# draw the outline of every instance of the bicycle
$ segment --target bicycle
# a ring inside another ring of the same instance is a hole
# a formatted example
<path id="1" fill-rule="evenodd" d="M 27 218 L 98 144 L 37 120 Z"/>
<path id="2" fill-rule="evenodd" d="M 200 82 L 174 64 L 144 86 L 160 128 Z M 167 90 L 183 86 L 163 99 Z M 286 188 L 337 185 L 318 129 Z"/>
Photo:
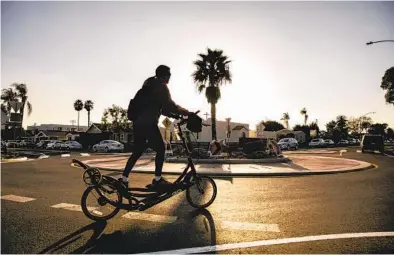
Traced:
<path id="1" fill-rule="evenodd" d="M 198 175 L 183 133 L 181 127 L 182 125 L 186 124 L 188 119 L 175 115 L 170 117 L 181 120 L 177 123 L 178 129 L 178 134 L 182 141 L 182 145 L 187 153 L 188 159 L 188 164 L 182 173 L 173 184 L 168 187 L 157 189 L 152 189 L 151 185 L 148 185 L 144 188 L 127 188 L 122 185 L 120 181 L 110 176 L 101 174 L 100 170 L 89 166 L 76 159 L 71 160 L 73 163 L 78 165 L 84 169 L 83 180 L 87 187 L 83 193 L 81 199 L 81 204 L 82 210 L 87 217 L 95 221 L 104 220 L 108 220 L 116 216 L 121 209 L 132 211 L 136 210 L 143 211 L 148 209 L 186 190 L 186 197 L 189 204 L 195 208 L 206 208 L 214 202 L 217 194 L 217 187 L 215 181 L 211 178 L 207 176 L 202 176 Z M 108 214 L 105 214 L 96 207 L 89 207 L 87 203 L 88 196 L 94 191 L 98 192 L 98 196 L 94 196 L 100 206 L 110 205 L 112 207 Z M 204 203 L 199 203 L 203 198 L 195 200 L 193 194 L 195 188 L 198 194 L 203 197 L 212 189 L 212 194 L 208 197 L 208 201 Z M 123 203 L 123 199 L 128 200 L 128 204 Z M 114 198 L 108 198 L 111 194 Z M 206 126 L 210 125 L 202 124 Z"/>

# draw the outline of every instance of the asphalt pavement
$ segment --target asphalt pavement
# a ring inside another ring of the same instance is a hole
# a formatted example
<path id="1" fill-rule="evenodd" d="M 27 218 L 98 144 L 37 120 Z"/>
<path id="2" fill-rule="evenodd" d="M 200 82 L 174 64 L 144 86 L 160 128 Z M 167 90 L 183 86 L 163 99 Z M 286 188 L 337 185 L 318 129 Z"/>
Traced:
<path id="1" fill-rule="evenodd" d="M 205 210 L 194 210 L 187 202 L 183 193 L 177 195 L 168 200 L 142 212 L 132 212 L 122 211 L 114 218 L 106 222 L 93 222 L 82 213 L 79 206 L 82 193 L 86 187 L 82 180 L 82 170 L 70 166 L 72 157 L 66 158 L 51 158 L 40 160 L 5 164 L 1 165 L 1 188 L 2 253 L 144 253 L 148 252 L 191 253 L 384 253 L 394 253 L 394 159 L 387 156 L 370 153 L 358 153 L 356 148 L 347 148 L 347 152 L 330 154 L 329 157 L 342 157 L 369 162 L 376 165 L 376 169 L 337 174 L 295 177 L 261 177 L 237 178 L 227 177 L 215 178 L 218 188 L 218 195 L 214 203 Z M 142 187 L 151 182 L 153 175 L 133 173 L 130 182 L 135 186 Z M 105 172 L 116 177 L 121 173 L 115 172 Z M 91 155 L 92 159 L 106 157 L 101 155 Z M 168 175 L 168 180 L 174 180 L 176 176 Z M 78 159 L 85 160 L 86 157 L 75 155 Z"/>

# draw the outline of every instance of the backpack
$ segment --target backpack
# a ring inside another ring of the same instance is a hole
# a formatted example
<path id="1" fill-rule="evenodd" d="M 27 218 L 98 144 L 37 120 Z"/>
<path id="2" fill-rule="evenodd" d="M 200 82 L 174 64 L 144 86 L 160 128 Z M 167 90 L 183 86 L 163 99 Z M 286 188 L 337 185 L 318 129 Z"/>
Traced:
<path id="1" fill-rule="evenodd" d="M 137 92 L 134 98 L 130 100 L 127 113 L 127 116 L 130 121 L 135 121 L 139 116 L 142 110 L 144 105 L 144 100 L 145 102 L 148 95 L 148 89 L 147 89 L 144 87 L 137 91 Z"/>

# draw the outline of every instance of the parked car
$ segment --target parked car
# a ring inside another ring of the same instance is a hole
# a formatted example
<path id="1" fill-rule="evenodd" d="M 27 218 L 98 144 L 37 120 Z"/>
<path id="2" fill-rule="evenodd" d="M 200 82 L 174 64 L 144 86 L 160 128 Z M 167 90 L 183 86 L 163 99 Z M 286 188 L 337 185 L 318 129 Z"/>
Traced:
<path id="1" fill-rule="evenodd" d="M 64 142 L 64 148 L 70 150 L 70 149 L 73 150 L 82 149 L 82 145 L 79 142 L 75 141 L 68 141 Z"/>
<path id="2" fill-rule="evenodd" d="M 53 142 L 52 140 L 42 140 L 40 141 L 36 144 L 36 146 L 37 148 L 44 149 L 46 148 L 47 144 Z"/>
<path id="3" fill-rule="evenodd" d="M 324 142 L 327 147 L 331 147 L 335 145 L 334 141 L 330 139 L 326 139 L 325 141 L 324 139 Z"/>
<path id="4" fill-rule="evenodd" d="M 383 155 L 384 151 L 384 143 L 383 138 L 381 135 L 377 135 L 367 134 L 363 136 L 360 147 L 363 153 L 367 150 L 373 151 L 375 150 L 379 150 Z"/>
<path id="5" fill-rule="evenodd" d="M 326 145 L 324 140 L 321 138 L 317 138 L 310 141 L 312 142 L 309 143 L 309 147 L 324 147 Z"/>
<path id="6" fill-rule="evenodd" d="M 357 144 L 357 140 L 353 138 L 349 138 L 348 141 L 349 141 L 349 145 L 356 145 Z"/>
<path id="7" fill-rule="evenodd" d="M 47 149 L 62 149 L 63 142 L 61 141 L 53 141 L 49 143 L 46 146 Z"/>
<path id="8" fill-rule="evenodd" d="M 285 149 L 289 150 L 290 148 L 294 148 L 296 151 L 298 148 L 298 141 L 294 138 L 282 138 L 278 143 L 280 149 Z"/>
<path id="9" fill-rule="evenodd" d="M 111 140 L 104 140 L 99 143 L 94 145 L 93 147 L 93 151 L 95 152 L 100 151 L 108 152 L 110 151 L 114 151 L 123 152 L 124 148 L 124 145 L 121 143 L 117 141 Z"/>
<path id="10" fill-rule="evenodd" d="M 340 146 L 345 146 L 349 145 L 349 141 L 345 140 L 341 140 L 336 144 Z"/>

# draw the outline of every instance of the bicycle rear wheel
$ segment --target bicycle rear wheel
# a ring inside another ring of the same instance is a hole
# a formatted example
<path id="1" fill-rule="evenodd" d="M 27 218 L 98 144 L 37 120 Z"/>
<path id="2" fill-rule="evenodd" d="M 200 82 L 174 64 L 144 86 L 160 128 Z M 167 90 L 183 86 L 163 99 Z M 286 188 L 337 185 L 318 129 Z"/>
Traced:
<path id="1" fill-rule="evenodd" d="M 187 189 L 186 192 L 186 198 L 190 205 L 196 208 L 205 208 L 211 205 L 214 201 L 216 197 L 217 193 L 217 188 L 216 184 L 212 178 L 205 176 L 196 176 L 195 180 L 195 184 Z"/>
<path id="2" fill-rule="evenodd" d="M 108 220 L 114 217 L 120 210 L 120 208 L 112 205 L 108 201 L 121 204 L 122 202 L 122 197 L 119 192 L 113 184 L 106 183 L 98 186 L 92 186 L 87 188 L 84 192 L 81 199 L 81 204 L 82 210 L 87 217 L 91 219 L 96 221 L 103 220 Z"/>

